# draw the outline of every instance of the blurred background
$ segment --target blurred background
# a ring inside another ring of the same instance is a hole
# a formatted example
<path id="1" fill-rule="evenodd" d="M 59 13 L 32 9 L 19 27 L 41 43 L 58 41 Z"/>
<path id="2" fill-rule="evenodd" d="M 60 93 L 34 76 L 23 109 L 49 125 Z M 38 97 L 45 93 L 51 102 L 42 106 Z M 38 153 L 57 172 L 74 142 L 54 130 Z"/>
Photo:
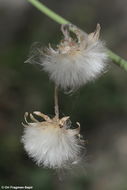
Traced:
<path id="1" fill-rule="evenodd" d="M 53 84 L 49 80 L 47 75 L 36 66 L 25 63 L 24 62 L 28 57 L 30 47 L 35 42 L 40 42 L 44 47 L 50 43 L 55 45 L 61 39 L 60 26 L 56 23 L 40 12 L 25 0 L 0 0 L 0 185 L 16 185 L 21 186 L 25 185 L 30 186 L 37 190 L 100 190 L 127 190 L 127 73 L 111 62 L 109 62 L 109 70 L 102 76 L 94 82 L 88 84 L 74 94 L 68 96 L 60 91 L 60 103 L 61 115 L 70 115 L 73 122 L 79 121 L 81 124 L 81 131 L 84 137 L 87 142 L 86 146 L 87 152 L 82 165 L 75 171 L 65 173 L 61 172 L 58 173 L 52 170 L 40 168 L 33 163 L 26 154 L 20 141 L 23 132 L 23 128 L 22 124 L 24 112 L 31 112 L 37 110 L 50 115 L 54 115 L 53 104 Z M 41 0 L 44 4 L 87 32 L 93 32 L 98 22 L 101 24 L 102 29 L 101 34 L 101 38 L 105 40 L 108 47 L 127 60 L 127 0 L 69 0 Z"/>

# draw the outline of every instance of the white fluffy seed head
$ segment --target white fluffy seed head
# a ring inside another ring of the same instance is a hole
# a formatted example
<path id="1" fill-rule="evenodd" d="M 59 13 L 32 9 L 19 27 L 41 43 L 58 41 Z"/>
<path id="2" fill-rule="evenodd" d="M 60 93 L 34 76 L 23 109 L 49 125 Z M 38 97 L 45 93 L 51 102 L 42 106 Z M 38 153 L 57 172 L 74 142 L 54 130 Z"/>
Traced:
<path id="1" fill-rule="evenodd" d="M 24 135 L 22 137 L 22 141 L 24 145 L 24 147 L 29 156 L 39 165 L 43 165 L 45 167 L 54 168 L 52 169 L 61 168 L 67 168 L 73 165 L 74 164 L 79 162 L 82 150 L 83 150 L 83 142 L 80 138 L 79 131 L 80 133 L 80 125 L 77 129 L 72 129 L 68 128 L 70 127 L 68 123 L 67 122 L 69 118 L 65 117 L 61 119 L 57 119 L 55 118 L 51 119 L 47 116 L 39 112 L 35 112 L 35 114 L 39 115 L 45 119 L 47 121 L 40 122 L 36 120 L 35 119 L 31 113 L 30 115 L 31 119 L 35 122 L 28 123 L 27 120 L 27 124 L 23 124 L 25 127 L 24 131 Z M 25 119 L 26 121 L 26 116 L 25 115 Z"/>
<path id="2" fill-rule="evenodd" d="M 51 80 L 58 86 L 65 90 L 74 90 L 85 84 L 89 81 L 93 80 L 99 76 L 101 74 L 102 74 L 105 69 L 106 64 L 107 60 L 107 55 L 105 46 L 103 42 L 99 40 L 100 30 L 100 25 L 98 24 L 96 29 L 95 32 L 88 34 L 82 31 L 78 28 L 76 26 L 72 25 L 68 24 L 70 25 L 62 25 L 62 30 L 64 37 L 64 39 L 58 44 L 56 49 L 54 49 L 50 46 L 46 50 L 40 49 L 39 53 L 40 51 L 39 64 L 44 68 L 42 69 L 48 73 Z M 76 35 L 72 38 L 70 34 L 70 30 L 71 31 Z M 31 59 L 29 59 L 28 62 L 31 62 Z"/>

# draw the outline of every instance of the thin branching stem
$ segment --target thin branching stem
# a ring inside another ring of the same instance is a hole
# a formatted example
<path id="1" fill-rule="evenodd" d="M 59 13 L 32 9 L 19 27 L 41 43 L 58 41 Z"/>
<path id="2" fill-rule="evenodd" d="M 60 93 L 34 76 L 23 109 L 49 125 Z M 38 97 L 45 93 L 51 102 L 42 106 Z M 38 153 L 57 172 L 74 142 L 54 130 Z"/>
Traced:
<path id="1" fill-rule="evenodd" d="M 47 7 L 42 3 L 37 0 L 28 0 L 31 4 L 43 13 L 49 17 L 56 22 L 60 24 L 67 24 L 70 22 L 68 21 L 59 15 L 57 14 L 53 11 Z"/>
<path id="2" fill-rule="evenodd" d="M 108 50 L 108 54 L 110 59 L 112 59 L 112 61 L 126 71 L 127 71 L 127 61 L 116 54 L 110 50 Z"/>
<path id="3" fill-rule="evenodd" d="M 58 88 L 59 87 L 55 86 L 54 92 L 54 96 L 55 110 L 55 116 L 58 120 L 59 116 L 59 109 L 58 96 Z"/>
<path id="4" fill-rule="evenodd" d="M 47 7 L 42 3 L 37 0 L 26 0 L 28 1 L 35 7 L 43 13 L 49 17 L 56 22 L 60 24 L 69 24 L 70 22 L 59 15 L 57 14 L 53 11 Z M 110 59 L 117 65 L 119 66 L 126 71 L 127 71 L 127 61 L 122 58 L 110 50 L 108 50 L 108 54 Z"/>

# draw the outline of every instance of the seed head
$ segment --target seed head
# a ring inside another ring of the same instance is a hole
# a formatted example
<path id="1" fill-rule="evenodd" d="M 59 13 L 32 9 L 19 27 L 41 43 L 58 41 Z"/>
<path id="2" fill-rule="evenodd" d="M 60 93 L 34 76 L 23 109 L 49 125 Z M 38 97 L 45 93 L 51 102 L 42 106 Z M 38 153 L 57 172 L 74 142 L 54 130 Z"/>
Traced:
<path id="1" fill-rule="evenodd" d="M 80 125 L 81 124 L 77 123 L 78 127 L 75 129 L 70 129 L 70 126 L 69 117 L 64 117 L 61 119 L 59 119 L 55 117 L 52 119 L 50 118 L 46 115 L 42 113 L 38 112 L 34 112 L 34 114 L 39 116 L 45 120 L 41 122 L 34 118 L 34 117 L 31 113 L 30 116 L 32 122 L 28 122 L 26 118 L 28 115 L 28 113 L 25 114 L 25 118 L 26 124 L 23 124 L 25 128 L 24 130 L 24 134 L 22 137 L 22 142 L 26 151 L 31 158 L 39 165 L 43 165 L 45 167 L 54 168 L 52 169 L 59 168 L 66 168 L 70 167 L 74 164 L 78 163 L 80 161 L 83 148 L 84 141 L 80 139 Z"/>
<path id="2" fill-rule="evenodd" d="M 62 25 L 61 29 L 64 37 L 63 38 L 54 50 L 51 46 L 50 44 L 48 48 L 45 48 L 47 49 L 41 48 L 39 51 L 39 59 L 38 63 L 42 66 L 43 70 L 47 72 L 48 73 L 51 80 L 59 87 L 65 90 L 75 90 L 84 85 L 89 81 L 93 80 L 103 73 L 105 69 L 107 61 L 107 55 L 105 45 L 100 39 L 99 41 L 100 31 L 100 26 L 98 23 L 96 29 L 93 33 L 88 34 L 84 32 L 75 26 L 71 24 L 68 25 Z M 31 59 L 29 59 L 28 62 L 31 62 Z M 71 34 L 71 33 L 73 33 L 73 38 Z"/>

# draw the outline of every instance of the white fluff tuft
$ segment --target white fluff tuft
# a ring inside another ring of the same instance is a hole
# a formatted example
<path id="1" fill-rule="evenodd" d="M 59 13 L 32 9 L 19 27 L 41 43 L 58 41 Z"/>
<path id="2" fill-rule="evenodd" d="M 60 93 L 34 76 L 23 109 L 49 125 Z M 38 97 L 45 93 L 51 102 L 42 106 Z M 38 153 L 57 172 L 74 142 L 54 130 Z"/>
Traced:
<path id="1" fill-rule="evenodd" d="M 93 80 L 99 76 L 105 69 L 106 64 L 107 60 L 107 55 L 105 46 L 103 42 L 99 40 L 100 30 L 100 25 L 98 24 L 95 32 L 88 34 L 82 31 L 73 25 L 67 25 L 66 27 L 69 27 L 69 32 L 63 25 L 62 31 L 64 35 L 64 38 L 57 47 L 56 49 L 51 48 L 51 46 L 46 50 L 48 51 L 43 52 L 40 57 L 40 63 L 38 63 L 42 65 L 44 71 L 46 71 L 49 75 L 50 79 L 58 86 L 65 90 L 69 89 L 74 90 L 85 84 L 89 81 Z M 75 39 L 70 36 L 70 29 L 76 35 Z"/>
<path id="2" fill-rule="evenodd" d="M 78 136 L 79 134 L 79 127 L 76 129 L 68 129 L 67 123 L 68 117 L 64 117 L 64 118 L 55 120 L 57 119 L 56 118 L 50 119 L 47 115 L 45 118 L 45 115 L 39 112 L 35 112 L 47 120 L 43 122 L 35 121 L 35 117 L 34 119 L 34 123 L 28 123 L 28 121 L 26 126 L 25 124 L 24 134 L 22 138 L 22 141 L 24 145 L 24 147 L 29 156 L 39 165 L 43 165 L 45 167 L 54 168 L 52 169 L 59 168 L 66 168 L 76 163 L 80 160 L 81 151 L 82 147 L 82 142 Z M 33 118 L 33 114 L 32 116 L 30 115 L 32 120 Z"/>

